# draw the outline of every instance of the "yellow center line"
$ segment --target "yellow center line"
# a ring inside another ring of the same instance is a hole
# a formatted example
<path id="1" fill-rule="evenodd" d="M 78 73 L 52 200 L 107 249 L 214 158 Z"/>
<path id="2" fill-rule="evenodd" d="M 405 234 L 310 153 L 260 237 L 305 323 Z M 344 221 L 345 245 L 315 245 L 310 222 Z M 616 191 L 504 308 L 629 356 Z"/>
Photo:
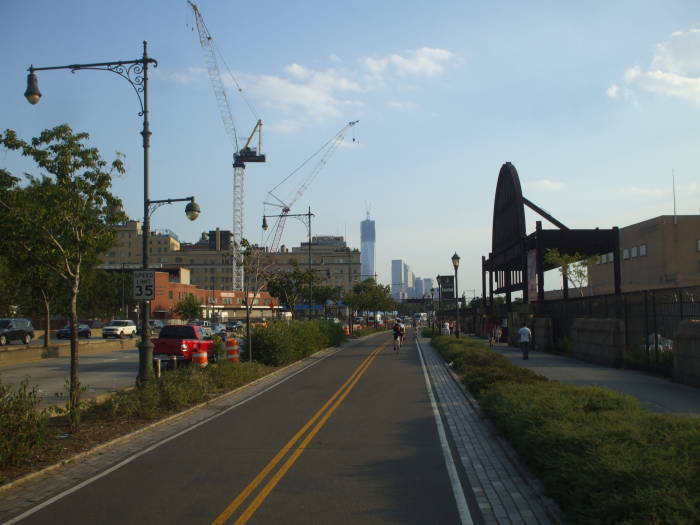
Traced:
<path id="1" fill-rule="evenodd" d="M 376 349 L 368 356 L 363 361 L 353 373 L 331 397 L 307 422 L 280 450 L 268 463 L 243 491 L 236 497 L 212 523 L 212 525 L 223 525 L 245 500 L 260 484 L 270 472 L 294 446 L 295 444 L 303 435 L 323 414 L 326 410 L 343 392 L 351 383 L 350 390 L 354 385 L 354 381 L 361 375 L 384 346 L 384 344 Z"/>
<path id="2" fill-rule="evenodd" d="M 310 442 L 321 429 L 333 413 L 344 400 L 354 387 L 379 353 L 384 345 L 382 345 L 370 355 L 370 360 L 362 370 L 352 381 L 352 382 L 337 400 L 331 408 L 326 412 L 313 429 L 304 439 L 294 452 L 272 477 L 237 520 L 235 521 L 234 525 L 245 525 L 274 488 L 291 467 L 305 450 L 307 446 Z"/>

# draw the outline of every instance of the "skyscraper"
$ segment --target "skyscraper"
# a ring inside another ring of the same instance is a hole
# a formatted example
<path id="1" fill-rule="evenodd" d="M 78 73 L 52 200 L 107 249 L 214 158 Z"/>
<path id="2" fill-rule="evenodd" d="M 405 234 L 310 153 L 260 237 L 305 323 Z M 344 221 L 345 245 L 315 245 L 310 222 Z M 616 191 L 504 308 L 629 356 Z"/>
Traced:
<path id="1" fill-rule="evenodd" d="M 403 286 L 404 264 L 401 259 L 397 259 L 391 261 L 391 293 L 392 297 L 396 300 L 403 300 Z"/>
<path id="2" fill-rule="evenodd" d="M 375 268 L 375 242 L 376 238 L 375 233 L 375 221 L 369 219 L 370 215 L 368 210 L 367 212 L 367 219 L 361 222 L 361 280 L 372 278 L 376 279 Z"/>

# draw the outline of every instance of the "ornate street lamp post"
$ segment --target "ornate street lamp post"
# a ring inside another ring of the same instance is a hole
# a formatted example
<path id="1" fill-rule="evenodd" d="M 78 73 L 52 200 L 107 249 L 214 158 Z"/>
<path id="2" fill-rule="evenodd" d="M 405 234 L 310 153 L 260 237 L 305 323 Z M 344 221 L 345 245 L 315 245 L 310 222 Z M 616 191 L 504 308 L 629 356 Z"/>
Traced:
<path id="1" fill-rule="evenodd" d="M 458 290 L 458 269 L 460 261 L 460 258 L 456 252 L 451 258 L 454 269 L 455 277 L 455 286 L 454 295 L 457 301 L 457 317 L 455 334 L 458 339 L 460 336 L 460 304 Z"/>
<path id="2" fill-rule="evenodd" d="M 194 201 L 194 197 L 179 199 L 149 200 L 149 153 L 151 133 L 148 118 L 148 67 L 150 63 L 157 68 L 158 62 L 147 55 L 147 42 L 143 41 L 143 55 L 140 59 L 49 67 L 38 67 L 30 66 L 27 81 L 27 88 L 24 95 L 30 104 L 36 105 L 42 97 L 38 87 L 38 81 L 35 71 L 67 69 L 74 73 L 79 70 L 98 70 L 116 73 L 130 83 L 138 98 L 141 109 L 139 116 L 143 117 L 143 128 L 141 132 L 144 152 L 143 170 L 144 176 L 144 215 L 142 232 L 143 242 L 142 265 L 144 270 L 148 270 L 150 265 L 149 257 L 150 219 L 151 211 L 160 205 L 181 201 L 189 201 L 185 211 L 190 220 L 196 219 L 200 213 L 200 208 Z M 141 305 L 141 341 L 139 345 L 139 368 L 137 383 L 141 386 L 153 376 L 153 346 L 150 340 L 150 328 L 149 324 L 150 310 L 149 301 L 143 301 Z"/>

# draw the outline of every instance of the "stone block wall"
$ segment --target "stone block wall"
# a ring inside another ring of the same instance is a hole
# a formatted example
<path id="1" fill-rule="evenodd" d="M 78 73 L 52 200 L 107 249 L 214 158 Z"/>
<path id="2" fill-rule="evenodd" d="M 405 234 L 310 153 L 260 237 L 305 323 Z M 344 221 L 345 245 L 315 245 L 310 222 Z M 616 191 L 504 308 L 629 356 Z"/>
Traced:
<path id="1" fill-rule="evenodd" d="M 539 351 L 548 352 L 554 350 L 552 326 L 552 319 L 547 317 L 539 317 L 533 319 L 531 328 L 534 336 L 534 342 L 533 349 Z"/>
<path id="2" fill-rule="evenodd" d="M 700 387 L 700 320 L 687 320 L 681 322 L 675 335 L 673 344 L 674 350 L 674 373 L 673 377 L 675 381 L 693 386 Z"/>
<path id="3" fill-rule="evenodd" d="M 612 367 L 621 367 L 625 345 L 624 321 L 616 319 L 576 319 L 573 324 L 571 332 L 571 349 L 573 357 L 579 359 Z"/>

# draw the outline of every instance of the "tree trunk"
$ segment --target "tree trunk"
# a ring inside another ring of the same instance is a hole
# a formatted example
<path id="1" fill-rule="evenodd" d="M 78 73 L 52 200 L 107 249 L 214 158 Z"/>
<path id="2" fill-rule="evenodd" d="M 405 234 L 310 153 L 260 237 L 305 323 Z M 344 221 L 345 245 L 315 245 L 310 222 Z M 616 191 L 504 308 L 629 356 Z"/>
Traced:
<path id="1" fill-rule="evenodd" d="M 252 345 L 250 327 L 250 306 L 246 304 L 246 343 L 249 360 L 249 362 L 252 362 Z"/>
<path id="2" fill-rule="evenodd" d="M 80 415 L 79 411 L 80 393 L 79 370 L 78 340 L 77 321 L 77 305 L 78 283 L 74 282 L 71 292 L 70 307 L 71 340 L 70 359 L 70 374 L 69 397 L 69 416 L 71 432 L 76 432 L 79 425 Z"/>
<path id="3" fill-rule="evenodd" d="M 50 305 L 48 297 L 46 291 L 42 289 L 41 293 L 44 304 L 45 317 L 44 322 L 45 329 L 44 340 L 43 344 L 44 348 L 48 347 L 50 338 Z"/>

